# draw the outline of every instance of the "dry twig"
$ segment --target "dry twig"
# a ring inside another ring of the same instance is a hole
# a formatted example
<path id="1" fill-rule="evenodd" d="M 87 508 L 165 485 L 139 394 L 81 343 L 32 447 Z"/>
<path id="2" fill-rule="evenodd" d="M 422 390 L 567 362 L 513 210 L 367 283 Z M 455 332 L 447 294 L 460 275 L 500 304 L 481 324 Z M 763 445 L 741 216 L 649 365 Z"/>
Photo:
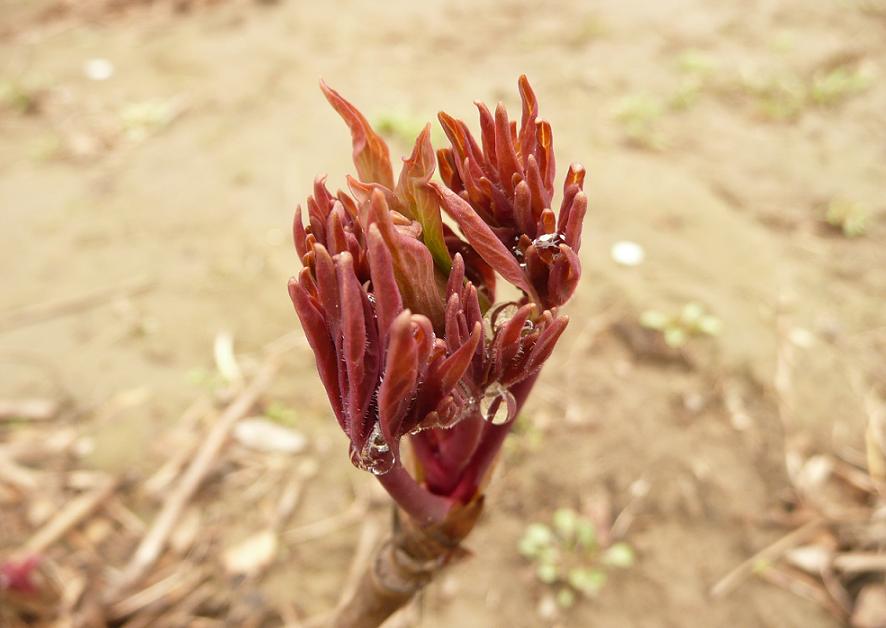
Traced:
<path id="1" fill-rule="evenodd" d="M 107 478 L 103 483 L 91 491 L 72 500 L 52 519 L 32 536 L 24 546 L 25 550 L 32 553 L 39 553 L 43 552 L 94 511 L 106 500 L 112 495 L 117 485 L 117 479 Z"/>
<path id="2" fill-rule="evenodd" d="M 99 288 L 78 296 L 64 298 L 54 301 L 19 307 L 0 314 L 0 331 L 6 331 L 46 321 L 56 317 L 72 314 L 95 308 L 115 299 L 131 297 L 148 291 L 153 285 L 153 280 L 145 277 L 137 277 L 117 286 Z"/>
<path id="3" fill-rule="evenodd" d="M 755 571 L 760 564 L 774 561 L 789 549 L 805 541 L 817 531 L 824 522 L 820 519 L 813 519 L 769 545 L 741 563 L 720 579 L 709 591 L 710 595 L 715 598 L 721 598 L 735 589 L 743 581 Z"/>
<path id="4" fill-rule="evenodd" d="M 20 420 L 37 421 L 44 421 L 52 419 L 56 417 L 59 411 L 61 404 L 57 401 L 50 399 L 35 399 L 0 400 L 0 421 Z"/>
<path id="5" fill-rule="evenodd" d="M 117 581 L 109 590 L 104 598 L 107 603 L 113 603 L 144 576 L 160 556 L 179 517 L 216 461 L 235 423 L 247 414 L 270 385 L 279 367 L 280 353 L 268 359 L 254 379 L 223 412 L 206 437 L 201 447 L 183 474 L 178 484 L 167 497 L 159 514 Z"/>

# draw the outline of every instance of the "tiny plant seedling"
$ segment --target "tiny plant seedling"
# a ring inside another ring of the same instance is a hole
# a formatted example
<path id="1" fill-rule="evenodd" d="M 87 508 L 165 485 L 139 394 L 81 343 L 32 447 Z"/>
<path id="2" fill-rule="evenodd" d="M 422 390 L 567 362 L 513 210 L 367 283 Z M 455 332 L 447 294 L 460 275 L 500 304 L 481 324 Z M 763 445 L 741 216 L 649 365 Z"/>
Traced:
<path id="1" fill-rule="evenodd" d="M 563 608 L 572 607 L 580 597 L 591 598 L 596 597 L 607 582 L 609 569 L 622 569 L 631 567 L 635 561 L 634 549 L 625 542 L 617 542 L 605 547 L 600 545 L 596 527 L 592 521 L 569 508 L 561 508 L 554 512 L 550 524 L 535 522 L 528 525 L 518 545 L 520 554 L 534 563 L 536 579 L 553 589 L 557 604 Z"/>
<path id="2" fill-rule="evenodd" d="M 267 418 L 279 424 L 287 426 L 293 426 L 297 423 L 298 413 L 294 408 L 280 401 L 272 401 L 265 409 L 264 414 Z"/>
<path id="3" fill-rule="evenodd" d="M 873 81 L 873 72 L 869 66 L 863 64 L 855 67 L 847 65 L 842 65 L 824 72 L 817 73 L 812 79 L 809 93 L 811 101 L 817 105 L 824 106 L 831 106 L 839 104 L 849 98 L 865 91 L 870 87 Z"/>
<path id="4" fill-rule="evenodd" d="M 617 104 L 614 116 L 616 120 L 622 127 L 624 133 L 630 143 L 645 149 L 658 151 L 666 149 L 666 144 L 658 127 L 659 122 L 665 112 L 666 106 L 659 98 L 649 95 L 635 94 L 624 98 Z"/>
<path id="5" fill-rule="evenodd" d="M 828 205 L 825 214 L 825 220 L 829 226 L 839 230 L 848 238 L 860 237 L 866 233 L 870 220 L 870 215 L 867 209 L 858 203 L 841 199 L 834 199 Z"/>
<path id="6" fill-rule="evenodd" d="M 722 327 L 722 323 L 719 318 L 707 312 L 703 306 L 696 302 L 689 302 L 676 314 L 667 314 L 657 310 L 647 310 L 640 316 L 640 323 L 643 327 L 657 331 L 661 333 L 666 344 L 673 348 L 682 348 L 692 337 L 701 336 L 716 336 L 720 334 Z"/>

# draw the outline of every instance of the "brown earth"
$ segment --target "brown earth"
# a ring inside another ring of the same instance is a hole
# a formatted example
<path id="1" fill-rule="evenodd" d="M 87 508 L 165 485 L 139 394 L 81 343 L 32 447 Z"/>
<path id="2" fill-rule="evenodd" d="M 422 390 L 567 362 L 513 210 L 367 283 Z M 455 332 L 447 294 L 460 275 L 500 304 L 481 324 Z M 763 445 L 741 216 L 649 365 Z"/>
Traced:
<path id="1" fill-rule="evenodd" d="M 472 100 L 502 101 L 517 110 L 516 76 L 527 73 L 553 126 L 561 169 L 572 159 L 586 164 L 591 205 L 583 242 L 584 283 L 568 309 L 572 322 L 525 411 L 523 434 L 511 441 L 490 494 L 488 512 L 469 541 L 476 554 L 430 588 L 421 605 L 421 626 L 832 626 L 841 623 L 819 606 L 754 577 L 716 601 L 707 592 L 730 569 L 786 532 L 767 522 L 793 488 L 785 467 L 785 428 L 800 451 L 860 455 L 866 418 L 862 390 L 884 378 L 886 270 L 886 4 L 860 1 L 647 2 L 476 3 L 462 2 L 190 3 L 62 2 L 0 1 L 0 76 L 8 93 L 0 111 L 0 269 L 0 398 L 64 397 L 77 412 L 68 421 L 90 444 L 81 465 L 139 477 L 157 467 L 177 445 L 168 433 L 202 385 L 194 383 L 195 368 L 211 373 L 213 337 L 228 329 L 246 362 L 269 342 L 298 327 L 284 285 L 298 267 L 288 233 L 293 208 L 308 194 L 315 173 L 330 173 L 330 187 L 343 186 L 350 152 L 347 132 L 316 87 L 321 76 L 361 107 L 370 119 L 431 120 L 439 108 L 473 121 Z M 637 549 L 637 565 L 614 575 L 599 596 L 551 619 L 536 612 L 545 591 L 515 547 L 526 526 L 564 505 L 590 510 L 604 497 L 635 514 L 625 538 Z M 303 345 L 290 355 L 271 397 L 296 411 L 295 428 L 307 435 L 321 468 L 289 525 L 296 526 L 340 512 L 374 481 L 349 466 L 344 440 L 330 416 L 308 349 Z M 290 545 L 256 588 L 270 607 L 292 600 L 308 616 L 334 605 L 360 531 L 352 525 L 309 543 Z M 698 301 L 723 321 L 719 337 L 691 339 L 680 357 L 661 351 L 632 323 L 644 309 L 677 310 L 689 301 Z M 219 550 L 244 537 L 259 514 L 247 494 L 215 479 L 216 503 L 203 514 Z M 143 281 L 145 290 L 71 313 L 39 319 L 15 309 Z M 824 223 L 825 208 L 836 200 L 867 208 L 870 216 L 865 234 L 850 239 Z M 637 268 L 619 267 L 609 254 L 618 239 L 642 243 L 647 259 Z M 113 61 L 114 77 L 99 83 L 84 77 L 83 64 L 95 56 Z M 859 78 L 859 85 L 830 88 L 824 79 L 839 68 Z M 0 529 L 0 552 L 14 548 L 24 533 Z M 386 524 L 387 510 L 375 504 L 371 515 Z M 405 140 L 393 137 L 393 153 L 407 152 Z M 745 421 L 736 420 L 735 401 L 746 408 Z"/>

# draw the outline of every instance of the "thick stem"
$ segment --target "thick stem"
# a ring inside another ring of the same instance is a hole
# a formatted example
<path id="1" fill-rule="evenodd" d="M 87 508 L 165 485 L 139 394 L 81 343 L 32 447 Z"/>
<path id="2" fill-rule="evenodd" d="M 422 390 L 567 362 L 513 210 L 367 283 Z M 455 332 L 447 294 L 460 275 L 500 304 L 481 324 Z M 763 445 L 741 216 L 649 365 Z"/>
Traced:
<path id="1" fill-rule="evenodd" d="M 458 500 L 467 500 L 481 490 L 481 484 L 489 471 L 504 442 L 514 423 L 513 421 L 503 426 L 486 425 L 484 434 L 456 487 L 450 494 L 451 498 Z M 521 410 L 538 377 L 539 371 L 515 385 L 511 390 L 515 397 L 518 414 Z"/>
<path id="2" fill-rule="evenodd" d="M 391 536 L 377 550 L 361 579 L 352 597 L 341 606 L 332 624 L 333 628 L 377 628 L 390 616 L 409 602 L 443 567 L 465 554 L 459 545 L 473 527 L 482 509 L 482 498 L 466 506 L 457 508 L 442 524 L 423 527 L 405 513 L 397 512 Z"/>
<path id="3" fill-rule="evenodd" d="M 453 503 L 450 499 L 432 494 L 417 483 L 413 477 L 398 463 L 390 471 L 376 477 L 389 494 L 405 513 L 422 525 L 442 524 L 448 515 Z"/>

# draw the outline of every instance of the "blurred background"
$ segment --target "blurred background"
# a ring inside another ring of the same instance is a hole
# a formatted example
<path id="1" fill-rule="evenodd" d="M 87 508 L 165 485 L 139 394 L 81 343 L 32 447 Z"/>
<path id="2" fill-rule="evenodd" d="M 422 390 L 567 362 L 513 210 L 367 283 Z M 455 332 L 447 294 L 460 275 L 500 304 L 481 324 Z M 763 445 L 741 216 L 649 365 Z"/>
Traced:
<path id="1" fill-rule="evenodd" d="M 886 322 L 886 4 L 882 0 L 624 1 L 504 2 L 307 2 L 224 0 L 0 0 L 0 562 L 21 569 L 22 555 L 42 556 L 33 574 L 44 600 L 0 590 L 0 622 L 69 625 L 314 625 L 336 602 L 356 564 L 388 525 L 389 509 L 371 477 L 352 468 L 284 286 L 300 267 L 289 236 L 292 214 L 322 172 L 335 190 L 351 171 L 349 133 L 316 87 L 320 76 L 356 104 L 389 140 L 394 159 L 406 154 L 425 121 L 435 121 L 435 145 L 443 145 L 435 113 L 442 109 L 476 127 L 475 98 L 519 112 L 518 75 L 527 74 L 551 123 L 561 175 L 571 160 L 585 164 L 590 205 L 583 242 L 584 283 L 567 309 L 572 321 L 507 445 L 489 496 L 487 513 L 468 543 L 476 555 L 451 569 L 395 622 L 424 626 L 884 626 Z M 177 512 L 169 537 L 126 594 L 112 592 L 158 514 L 176 490 L 218 419 L 283 345 L 282 364 Z M 573 572 L 553 573 L 525 539 L 551 529 Z M 596 539 L 585 547 L 570 543 L 566 511 L 591 527 Z"/>

